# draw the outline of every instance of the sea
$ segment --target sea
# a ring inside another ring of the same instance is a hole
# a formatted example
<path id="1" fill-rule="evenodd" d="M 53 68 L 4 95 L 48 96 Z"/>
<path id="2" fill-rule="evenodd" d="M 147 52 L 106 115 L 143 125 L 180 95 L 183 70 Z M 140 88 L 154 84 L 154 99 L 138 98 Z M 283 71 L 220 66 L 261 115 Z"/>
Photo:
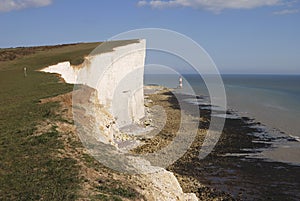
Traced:
<path id="1" fill-rule="evenodd" d="M 227 104 L 227 109 L 242 117 L 248 117 L 261 124 L 266 133 L 276 136 L 283 135 L 295 140 L 285 140 L 273 142 L 272 149 L 262 151 L 260 157 L 275 161 L 295 164 L 300 166 L 300 75 L 253 75 L 245 74 L 241 75 L 233 74 L 235 75 L 226 74 L 221 76 L 225 87 Z M 189 84 L 193 89 L 195 94 L 206 97 L 210 97 L 205 83 L 200 75 L 192 74 L 176 75 L 178 74 L 145 74 L 144 82 L 146 86 L 151 84 L 164 86 L 168 88 L 178 88 L 179 82 L 179 76 L 183 76 L 183 87 L 181 90 L 182 93 L 189 93 L 187 87 Z"/>

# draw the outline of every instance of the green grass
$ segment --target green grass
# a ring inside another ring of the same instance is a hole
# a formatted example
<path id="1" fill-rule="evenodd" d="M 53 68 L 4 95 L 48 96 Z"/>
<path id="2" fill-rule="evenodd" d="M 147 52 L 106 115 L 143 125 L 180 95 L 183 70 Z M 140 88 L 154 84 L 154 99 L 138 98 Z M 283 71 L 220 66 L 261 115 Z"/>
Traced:
<path id="1" fill-rule="evenodd" d="M 0 61 L 0 200 L 47 200 L 51 201 L 56 200 L 75 200 L 81 196 L 78 193 L 83 179 L 79 177 L 79 168 L 75 160 L 71 158 L 64 158 L 52 157 L 65 147 L 59 138 L 61 134 L 57 131 L 55 126 L 39 135 L 33 135 L 38 124 L 45 121 L 59 121 L 71 123 L 55 113 L 59 107 L 59 103 L 53 103 L 39 104 L 40 99 L 52 97 L 69 92 L 73 90 L 73 85 L 59 82 L 59 78 L 52 74 L 48 74 L 36 71 L 44 67 L 66 61 L 71 61 L 72 64 L 78 64 L 82 63 L 84 56 L 88 54 L 101 43 L 87 43 L 64 46 L 47 48 L 33 48 L 34 51 L 24 54 L 19 51 L 26 51 L 26 49 L 18 49 L 18 55 L 14 57 L 14 49 L 9 49 L 9 55 L 4 55 L 0 56 L 4 60 L 8 57 L 7 61 Z M 92 199 L 97 200 L 113 200 L 118 201 L 122 198 L 134 198 L 138 195 L 131 189 L 117 184 L 110 186 L 110 183 L 94 189 L 98 194 Z M 101 168 L 101 164 L 97 163 L 90 155 L 83 155 L 82 160 L 89 166 L 95 169 Z M 108 44 L 105 48 L 105 51 L 111 51 L 113 47 L 120 45 L 119 41 Z M 83 146 L 77 142 L 70 142 L 70 145 L 77 147 Z M 27 77 L 24 77 L 23 70 L 25 66 L 27 69 Z M 0 49 L 0 54 L 6 51 L 5 49 Z M 126 41 L 124 44 L 132 43 L 132 41 Z M 10 60 L 12 57 L 17 59 Z"/>
<path id="2" fill-rule="evenodd" d="M 100 185 L 97 187 L 98 189 L 102 194 L 98 194 L 101 195 L 106 195 L 106 197 L 111 198 L 117 199 L 118 197 L 121 201 L 121 197 L 123 198 L 132 199 L 137 197 L 137 196 L 134 190 L 129 188 L 125 188 L 121 187 L 114 183 L 110 183 L 112 184 Z"/>
<path id="3" fill-rule="evenodd" d="M 79 188 L 78 167 L 75 160 L 70 158 L 58 158 L 50 157 L 59 149 L 63 147 L 63 143 L 58 139 L 60 135 L 57 131 L 55 127 L 39 136 L 32 136 L 38 123 L 47 119 L 54 120 L 58 118 L 53 111 L 58 107 L 58 103 L 54 103 L 38 104 L 39 100 L 43 98 L 51 97 L 71 91 L 74 86 L 63 83 L 58 83 L 58 79 L 56 76 L 34 71 L 46 66 L 69 60 L 75 61 L 87 54 L 99 44 L 96 43 L 92 44 L 79 44 L 72 46 L 68 46 L 39 52 L 10 61 L 4 62 L 0 62 L 0 200 L 72 200 L 76 199 Z M 28 75 L 25 79 L 22 69 L 26 66 L 28 70 Z"/>

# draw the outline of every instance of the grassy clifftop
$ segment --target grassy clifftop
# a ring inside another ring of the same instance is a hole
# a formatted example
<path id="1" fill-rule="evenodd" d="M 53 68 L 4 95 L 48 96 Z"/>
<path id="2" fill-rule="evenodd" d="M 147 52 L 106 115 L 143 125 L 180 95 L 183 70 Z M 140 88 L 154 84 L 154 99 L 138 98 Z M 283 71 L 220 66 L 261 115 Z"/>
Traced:
<path id="1" fill-rule="evenodd" d="M 41 68 L 64 61 L 70 61 L 74 64 L 82 63 L 84 57 L 101 43 L 83 43 L 80 44 L 26 48 L 0 49 L 0 200 L 76 200 L 87 196 L 91 199 L 110 200 L 135 199 L 136 193 L 128 186 L 120 184 L 123 182 L 105 182 L 112 174 L 92 158 L 83 153 L 81 144 L 76 137 L 68 138 L 68 130 L 62 132 L 57 125 L 73 126 L 72 120 L 61 115 L 71 108 L 62 108 L 61 103 L 56 101 L 47 101 L 41 105 L 40 100 L 68 93 L 74 89 L 72 85 L 60 82 L 57 76 L 35 71 Z M 27 67 L 27 78 L 23 75 L 23 67 Z M 87 172 L 99 172 L 94 176 L 89 176 Z M 83 191 L 95 191 L 91 194 L 82 194 Z M 64 138 L 69 140 L 66 146 Z M 68 152 L 75 152 L 72 154 L 65 154 Z M 89 186 L 86 190 L 83 186 Z"/>

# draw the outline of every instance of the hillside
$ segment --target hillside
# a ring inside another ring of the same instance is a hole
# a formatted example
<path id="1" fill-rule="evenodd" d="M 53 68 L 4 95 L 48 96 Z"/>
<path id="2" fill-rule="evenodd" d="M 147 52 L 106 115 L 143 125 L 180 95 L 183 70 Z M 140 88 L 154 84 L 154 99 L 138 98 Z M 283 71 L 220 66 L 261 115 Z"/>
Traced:
<path id="1" fill-rule="evenodd" d="M 74 131 L 71 113 L 71 97 L 72 85 L 61 82 L 57 76 L 39 72 L 38 69 L 64 61 L 69 61 L 73 64 L 78 64 L 82 62 L 84 57 L 101 43 L 82 43 L 78 44 L 26 48 L 0 49 L 0 131 L 0 200 L 79 200 L 86 199 L 91 200 L 95 199 L 106 200 L 140 200 L 141 196 L 134 190 L 134 186 L 127 181 L 126 176 L 112 171 L 101 165 L 86 153 Z M 27 77 L 24 77 L 23 68 L 27 67 Z"/>

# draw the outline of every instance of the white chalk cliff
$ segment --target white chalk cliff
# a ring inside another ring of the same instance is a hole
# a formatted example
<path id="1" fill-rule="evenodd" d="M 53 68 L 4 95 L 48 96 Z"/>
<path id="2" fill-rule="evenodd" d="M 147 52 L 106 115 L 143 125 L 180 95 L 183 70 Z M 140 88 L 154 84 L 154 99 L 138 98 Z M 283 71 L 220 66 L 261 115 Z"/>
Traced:
<path id="1" fill-rule="evenodd" d="M 104 52 L 101 50 L 101 54 L 94 53 L 94 54 L 85 58 L 85 62 L 79 66 L 73 66 L 68 62 L 64 62 L 42 69 L 42 71 L 52 73 L 58 73 L 67 83 L 76 84 L 83 84 L 88 86 L 97 90 L 99 103 L 105 106 L 108 111 L 113 115 L 116 120 L 118 127 L 120 127 L 139 121 L 144 115 L 144 105 L 143 80 L 145 57 L 146 40 L 138 40 L 126 45 L 113 48 L 113 51 Z M 103 47 L 99 46 L 99 50 Z"/>
<path id="2" fill-rule="evenodd" d="M 60 74 L 63 79 L 68 83 L 85 85 L 95 90 L 92 96 L 90 94 L 84 102 L 88 103 L 84 109 L 85 113 L 80 114 L 78 119 L 82 125 L 86 125 L 85 128 L 91 136 L 87 136 L 86 141 L 95 139 L 100 142 L 107 144 L 112 144 L 120 132 L 118 128 L 137 122 L 144 116 L 144 93 L 143 86 L 144 68 L 146 52 L 146 40 L 134 40 L 114 47 L 107 51 L 99 50 L 86 57 L 84 63 L 79 66 L 72 66 L 68 61 L 44 68 L 40 71 Z M 151 166 L 150 162 L 144 162 L 144 159 L 135 158 L 136 162 L 129 161 L 134 168 L 138 164 L 145 169 L 145 173 L 135 177 L 137 183 L 145 183 L 149 188 L 140 191 L 147 200 L 197 200 L 195 194 L 184 194 L 175 176 L 171 173 L 161 168 Z M 84 97 L 80 91 L 80 96 L 74 97 L 82 100 L 76 100 L 79 106 Z M 91 111 L 89 105 L 92 102 L 97 111 Z M 89 116 L 93 116 L 97 126 L 90 121 Z M 103 155 L 103 150 L 98 153 Z M 154 168 L 156 171 L 148 171 Z"/>

